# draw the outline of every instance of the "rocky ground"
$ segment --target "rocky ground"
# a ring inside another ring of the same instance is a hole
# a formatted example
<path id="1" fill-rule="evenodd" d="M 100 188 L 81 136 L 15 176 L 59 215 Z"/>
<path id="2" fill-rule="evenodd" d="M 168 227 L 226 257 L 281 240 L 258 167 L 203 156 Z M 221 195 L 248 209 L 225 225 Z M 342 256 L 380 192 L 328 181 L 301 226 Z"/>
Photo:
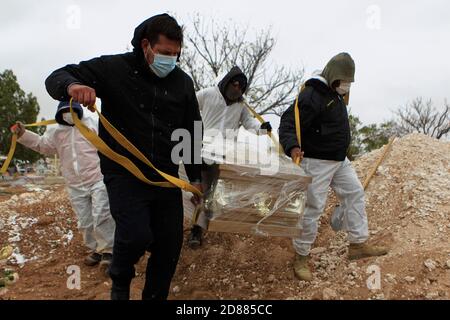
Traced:
<path id="1" fill-rule="evenodd" d="M 295 279 L 292 270 L 293 250 L 289 239 L 211 233 L 207 234 L 204 249 L 195 251 L 184 247 L 171 290 L 170 299 L 450 299 L 450 142 L 441 142 L 415 133 L 396 141 L 391 152 L 379 169 L 367 190 L 367 208 L 372 242 L 387 245 L 392 249 L 387 256 L 351 262 L 346 259 L 347 245 L 345 234 L 332 232 L 328 221 L 336 201 L 331 191 L 326 212 L 322 217 L 319 237 L 312 254 L 312 265 L 314 269 L 314 280 L 309 284 Z M 20 276 L 17 282 L 0 291 L 0 299 L 108 299 L 111 282 L 96 268 L 83 267 L 82 261 L 86 253 L 76 228 L 76 221 L 63 186 L 42 184 L 32 181 L 20 184 L 6 182 L 0 183 L 0 247 L 10 244 L 15 252 L 4 264 Z M 354 163 L 362 181 L 383 150 L 378 150 L 363 157 Z M 68 267 L 78 265 L 81 269 L 81 290 L 67 289 Z M 136 279 L 133 283 L 133 298 L 138 300 L 143 284 L 145 263 L 138 264 Z M 189 231 L 186 223 L 186 237 Z"/>

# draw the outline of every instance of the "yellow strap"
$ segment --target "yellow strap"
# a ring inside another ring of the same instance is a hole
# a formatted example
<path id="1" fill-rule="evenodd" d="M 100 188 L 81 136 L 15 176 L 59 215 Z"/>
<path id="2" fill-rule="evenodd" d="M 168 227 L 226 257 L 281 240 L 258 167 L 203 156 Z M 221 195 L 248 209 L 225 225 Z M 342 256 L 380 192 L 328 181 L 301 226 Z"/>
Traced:
<path id="1" fill-rule="evenodd" d="M 56 124 L 57 124 L 56 120 L 52 119 L 54 120 L 45 120 L 43 121 L 30 124 L 26 124 L 23 126 L 28 127 L 45 126 Z"/>
<path id="2" fill-rule="evenodd" d="M 345 103 L 347 107 L 348 106 L 350 102 L 350 92 L 349 92 L 345 95 L 344 100 Z"/>
<path id="3" fill-rule="evenodd" d="M 148 184 L 160 187 L 173 188 L 177 187 L 183 190 L 202 196 L 202 193 L 195 187 L 186 181 L 172 176 L 163 172 L 158 169 L 124 136 L 98 111 L 95 104 L 91 109 L 97 112 L 101 123 L 108 132 L 121 146 L 125 148 L 137 158 L 154 170 L 169 182 L 154 182 L 146 178 L 139 168 L 129 159 L 115 152 L 94 132 L 85 126 L 80 120 L 72 108 L 72 104 L 73 98 L 70 101 L 70 111 L 74 120 L 75 125 L 86 139 L 96 147 L 100 152 L 113 161 L 121 165 L 143 182 Z"/>
<path id="4" fill-rule="evenodd" d="M 13 134 L 11 144 L 10 149 L 8 153 L 7 158 L 3 164 L 0 170 L 0 174 L 2 174 L 6 173 L 7 170 L 12 159 L 16 148 L 17 140 L 17 134 Z"/>
<path id="5" fill-rule="evenodd" d="M 259 114 L 258 114 L 245 100 L 244 103 L 247 108 L 252 115 L 262 124 L 266 122 L 263 117 Z M 273 136 L 271 132 L 268 132 L 267 134 L 271 139 L 275 145 L 276 146 L 278 147 L 278 151 L 280 154 L 284 154 L 283 148 L 277 139 Z"/>
<path id="6" fill-rule="evenodd" d="M 300 146 L 300 150 L 302 145 L 301 132 L 301 122 L 299 104 L 298 106 L 299 100 L 299 95 L 297 95 L 297 96 L 294 108 L 295 115 L 295 119 L 296 133 L 298 145 Z M 298 165 L 302 164 L 299 158 L 295 160 L 295 163 Z M 300 94 L 305 88 L 305 84 L 302 84 L 300 91 Z"/>
<path id="7" fill-rule="evenodd" d="M 12 137 L 10 149 L 8 153 L 7 157 L 0 170 L 0 174 L 4 174 L 7 170 L 14 155 L 17 143 L 18 138 L 17 134 L 13 134 Z M 23 126 L 27 127 L 46 126 L 54 124 L 56 124 L 56 120 L 45 120 L 47 121 L 43 121 L 25 125 Z"/>
<path id="8" fill-rule="evenodd" d="M 386 145 L 385 149 L 380 157 L 374 166 L 369 172 L 363 184 L 364 191 L 365 190 L 366 190 L 371 180 L 377 171 L 379 167 L 386 157 L 392 148 L 393 145 L 396 139 L 395 137 L 391 137 L 388 144 Z"/>
<path id="9" fill-rule="evenodd" d="M 302 142 L 301 137 L 301 125 L 300 112 L 298 103 L 299 99 L 299 96 L 297 96 L 294 108 L 295 114 L 295 121 L 296 131 L 297 141 L 301 149 Z M 300 165 L 301 162 L 299 158 L 296 159 L 296 164 L 299 165 Z"/>

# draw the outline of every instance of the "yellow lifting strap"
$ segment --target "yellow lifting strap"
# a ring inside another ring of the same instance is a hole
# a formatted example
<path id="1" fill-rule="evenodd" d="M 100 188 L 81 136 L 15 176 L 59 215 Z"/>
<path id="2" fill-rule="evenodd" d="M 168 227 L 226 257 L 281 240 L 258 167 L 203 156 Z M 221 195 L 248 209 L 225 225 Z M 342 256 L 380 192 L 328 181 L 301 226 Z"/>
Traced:
<path id="1" fill-rule="evenodd" d="M 84 137 L 92 144 L 103 154 L 111 160 L 119 164 L 129 171 L 137 178 L 143 182 L 155 186 L 169 188 L 178 188 L 202 196 L 202 193 L 188 182 L 165 173 L 158 169 L 124 136 L 98 111 L 95 105 L 90 109 L 95 111 L 98 115 L 101 123 L 108 132 L 121 146 L 125 148 L 138 159 L 161 175 L 168 182 L 155 182 L 147 179 L 140 169 L 129 159 L 117 153 L 110 148 L 95 132 L 91 130 L 82 123 L 77 114 L 73 111 L 72 104 L 73 98 L 70 101 L 70 111 L 75 125 Z"/>
<path id="2" fill-rule="evenodd" d="M 388 144 L 386 145 L 384 150 L 380 157 L 377 161 L 373 168 L 370 170 L 363 184 L 364 191 L 365 190 L 366 190 L 371 180 L 386 157 L 392 148 L 393 145 L 396 139 L 395 137 L 391 137 Z"/>
<path id="3" fill-rule="evenodd" d="M 348 92 L 344 97 L 344 101 L 347 107 L 349 105 L 350 101 L 350 92 Z"/>
<path id="4" fill-rule="evenodd" d="M 0 170 L 0 174 L 4 174 L 7 170 L 14 155 L 17 143 L 17 138 L 18 140 L 17 134 L 13 134 L 12 137 L 10 149 L 8 153 L 7 157 Z M 56 124 L 56 120 L 47 120 L 43 121 L 30 124 L 26 124 L 23 126 L 28 127 L 47 126 L 49 125 Z"/>
<path id="5" fill-rule="evenodd" d="M 247 108 L 252 115 L 262 124 L 263 124 L 266 122 L 263 117 L 259 114 L 245 101 L 244 102 L 244 103 Z M 271 139 L 275 145 L 276 146 L 278 147 L 278 151 L 279 153 L 284 155 L 284 152 L 282 147 L 278 140 L 277 140 L 271 132 L 268 132 L 267 134 Z"/>
<path id="6" fill-rule="evenodd" d="M 301 123 L 300 112 L 298 103 L 299 99 L 299 96 L 297 96 L 294 109 L 295 111 L 295 123 L 296 131 L 297 141 L 301 149 L 302 144 L 301 143 Z M 297 158 L 296 160 L 296 164 L 299 165 L 301 164 L 300 158 Z"/>
<path id="7" fill-rule="evenodd" d="M 301 122 L 299 104 L 299 96 L 301 92 L 305 89 L 305 84 L 302 84 L 300 91 L 300 92 L 297 96 L 295 103 L 294 109 L 295 115 L 295 124 L 297 141 L 300 148 L 300 150 L 302 145 L 301 128 Z M 297 165 L 300 165 L 301 164 L 301 160 L 299 158 L 295 161 Z"/>

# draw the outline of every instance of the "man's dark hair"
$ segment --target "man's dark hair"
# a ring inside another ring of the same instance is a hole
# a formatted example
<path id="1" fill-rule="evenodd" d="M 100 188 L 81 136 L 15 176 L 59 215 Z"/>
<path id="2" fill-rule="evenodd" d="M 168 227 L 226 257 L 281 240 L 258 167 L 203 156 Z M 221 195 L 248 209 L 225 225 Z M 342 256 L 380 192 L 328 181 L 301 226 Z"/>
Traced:
<path id="1" fill-rule="evenodd" d="M 180 46 L 182 45 L 183 41 L 183 29 L 178 23 L 175 18 L 167 14 L 165 14 L 154 17 L 146 26 L 142 37 L 147 39 L 152 47 L 157 43 L 159 39 L 159 35 L 164 35 L 169 39 L 173 41 L 179 42 Z"/>

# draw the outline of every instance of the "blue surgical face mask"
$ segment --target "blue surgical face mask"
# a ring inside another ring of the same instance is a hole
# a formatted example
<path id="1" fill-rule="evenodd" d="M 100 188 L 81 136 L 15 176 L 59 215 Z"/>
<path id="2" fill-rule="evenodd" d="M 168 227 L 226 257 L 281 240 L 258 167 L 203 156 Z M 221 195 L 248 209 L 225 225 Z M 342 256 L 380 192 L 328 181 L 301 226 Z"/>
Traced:
<path id="1" fill-rule="evenodd" d="M 175 69 L 177 61 L 177 57 L 175 56 L 168 56 L 159 54 L 155 54 L 154 56 L 154 60 L 153 64 L 148 65 L 151 69 L 158 77 L 163 78 L 167 77 L 171 72 Z"/>

